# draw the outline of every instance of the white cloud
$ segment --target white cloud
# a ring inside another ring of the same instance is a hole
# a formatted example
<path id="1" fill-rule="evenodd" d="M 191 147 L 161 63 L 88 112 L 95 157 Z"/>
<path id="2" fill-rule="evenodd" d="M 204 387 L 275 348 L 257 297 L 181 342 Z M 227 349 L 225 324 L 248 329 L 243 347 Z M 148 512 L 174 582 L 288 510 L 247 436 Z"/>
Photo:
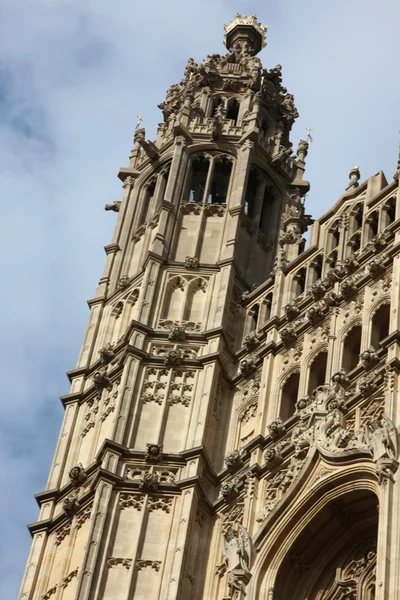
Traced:
<path id="1" fill-rule="evenodd" d="M 222 51 L 222 25 L 238 11 L 255 13 L 269 26 L 268 47 L 261 53 L 265 66 L 283 64 L 284 84 L 295 94 L 300 117 L 293 134 L 296 143 L 308 125 L 313 127 L 314 141 L 310 150 L 307 175 L 313 185 L 307 208 L 316 216 L 331 205 L 346 186 L 349 169 L 357 162 L 364 178 L 384 168 L 390 178 L 396 166 L 400 85 L 398 81 L 396 44 L 400 8 L 394 0 L 383 5 L 372 1 L 348 0 L 329 5 L 313 0 L 303 4 L 292 1 L 269 3 L 245 1 L 155 2 L 88 0 L 4 0 L 1 11 L 0 42 L 0 171 L 3 206 L 1 223 L 3 290 L 1 318 L 2 414 L 0 429 L 0 458 L 3 493 L 0 502 L 2 547 L 0 565 L 0 598 L 12 598 L 16 595 L 29 547 L 25 524 L 38 516 L 32 494 L 43 489 L 62 414 L 58 396 L 68 391 L 64 371 L 74 368 L 88 312 L 84 300 L 92 296 L 104 265 L 103 246 L 109 242 L 115 217 L 103 210 L 104 204 L 119 198 L 121 189 L 115 175 L 119 167 L 127 164 L 136 115 L 143 114 L 149 138 L 161 117 L 156 105 L 163 100 L 166 88 L 180 79 L 188 56 L 200 60 L 208 53 Z"/>

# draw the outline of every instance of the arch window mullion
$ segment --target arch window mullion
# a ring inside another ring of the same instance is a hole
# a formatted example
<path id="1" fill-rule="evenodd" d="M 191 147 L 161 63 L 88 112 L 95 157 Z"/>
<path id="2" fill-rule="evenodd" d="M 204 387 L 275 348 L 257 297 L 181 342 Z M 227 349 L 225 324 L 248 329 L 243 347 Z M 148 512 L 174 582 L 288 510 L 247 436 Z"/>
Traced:
<path id="1" fill-rule="evenodd" d="M 213 174 L 214 174 L 215 164 L 215 157 L 211 157 L 209 164 L 208 172 L 205 186 L 204 195 L 202 201 L 203 205 L 210 203 L 211 203 L 211 194 L 210 196 Z"/>

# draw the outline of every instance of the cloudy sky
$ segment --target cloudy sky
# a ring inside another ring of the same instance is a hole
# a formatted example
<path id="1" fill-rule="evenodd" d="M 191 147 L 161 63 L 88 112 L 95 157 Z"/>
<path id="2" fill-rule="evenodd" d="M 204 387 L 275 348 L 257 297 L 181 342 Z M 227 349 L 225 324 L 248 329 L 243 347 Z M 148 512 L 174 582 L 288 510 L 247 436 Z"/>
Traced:
<path id="1" fill-rule="evenodd" d="M 400 12 L 399 0 L 337 0 L 333 3 L 319 0 L 202 0 L 194 3 L 181 0 L 139 2 L 135 0 L 2 0 L 0 11 L 0 186 L 3 209 L 1 223 L 3 288 L 1 318 L 2 408 L 0 426 L 1 519 L 0 530 L 0 598 L 15 599 L 31 541 L 25 525 L 38 518 L 33 493 L 43 491 L 62 416 L 59 396 L 68 392 L 65 370 L 74 369 L 88 313 L 85 300 L 93 296 L 105 259 L 103 248 L 110 240 L 116 214 L 104 212 L 104 205 L 120 198 L 121 186 L 115 175 L 120 166 L 127 166 L 137 114 L 143 115 L 148 137 L 153 137 L 161 117 L 156 105 L 163 100 L 167 86 L 180 80 L 188 56 L 199 61 L 209 53 L 222 51 L 223 25 L 238 12 L 257 15 L 268 27 L 268 47 L 260 54 L 266 68 L 282 63 L 284 84 L 295 96 L 300 116 L 291 137 L 295 146 L 310 124 L 314 138 L 307 162 L 307 178 L 311 183 L 307 210 L 317 217 L 334 203 L 347 185 L 349 170 L 358 163 L 363 179 L 382 169 L 390 181 L 395 170 L 400 126 L 400 91 L 397 41 Z"/>

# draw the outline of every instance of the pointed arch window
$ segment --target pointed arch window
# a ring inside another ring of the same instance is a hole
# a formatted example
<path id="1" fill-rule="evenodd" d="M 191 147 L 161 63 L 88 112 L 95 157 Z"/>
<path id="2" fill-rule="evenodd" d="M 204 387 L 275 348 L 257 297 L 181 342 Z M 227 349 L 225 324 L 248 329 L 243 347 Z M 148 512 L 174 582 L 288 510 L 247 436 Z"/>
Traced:
<path id="1" fill-rule="evenodd" d="M 215 157 L 214 168 L 212 179 L 210 192 L 208 198 L 208 202 L 212 204 L 227 204 L 227 199 L 232 168 L 232 159 L 226 155 Z"/>
<path id="2" fill-rule="evenodd" d="M 387 200 L 384 205 L 382 209 L 382 230 L 383 230 L 390 226 L 395 220 L 396 205 L 396 201 L 395 196 Z"/>
<path id="3" fill-rule="evenodd" d="M 345 338 L 343 344 L 342 367 L 347 373 L 358 366 L 361 346 L 362 327 L 358 325 L 353 327 L 348 333 Z"/>
<path id="4" fill-rule="evenodd" d="M 390 304 L 384 304 L 376 311 L 372 319 L 371 328 L 371 345 L 377 350 L 379 349 L 381 341 L 388 336 L 389 332 L 390 312 Z"/>
<path id="5" fill-rule="evenodd" d="M 294 413 L 296 408 L 296 404 L 298 397 L 298 393 L 300 378 L 300 373 L 292 373 L 288 379 L 287 379 L 282 388 L 280 406 L 280 416 L 283 421 L 285 421 L 291 417 Z"/>
<path id="6" fill-rule="evenodd" d="M 312 363 L 309 370 L 308 395 L 319 386 L 326 383 L 327 354 L 327 352 L 320 352 L 315 358 Z"/>
<path id="7" fill-rule="evenodd" d="M 237 125 L 240 106 L 240 103 L 237 98 L 230 98 L 228 101 L 227 107 L 226 118 L 233 121 L 234 125 Z"/>
<path id="8" fill-rule="evenodd" d="M 378 211 L 373 211 L 366 217 L 367 233 L 367 238 L 368 242 L 370 240 L 378 234 L 379 222 L 379 215 Z"/>
<path id="9" fill-rule="evenodd" d="M 295 298 L 302 294 L 305 290 L 306 274 L 306 270 L 307 269 L 304 268 L 300 269 L 294 274 L 293 279 L 293 283 L 292 287 L 293 291 L 293 297 Z"/>
<path id="10" fill-rule="evenodd" d="M 189 189 L 187 202 L 202 203 L 204 199 L 210 162 L 209 158 L 205 156 L 199 156 L 192 159 Z"/>

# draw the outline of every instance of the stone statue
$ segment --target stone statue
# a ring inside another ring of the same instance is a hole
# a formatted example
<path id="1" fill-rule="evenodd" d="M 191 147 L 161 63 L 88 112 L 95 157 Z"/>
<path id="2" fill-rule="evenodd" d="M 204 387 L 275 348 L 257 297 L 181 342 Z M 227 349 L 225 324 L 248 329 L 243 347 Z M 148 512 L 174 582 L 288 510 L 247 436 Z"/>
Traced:
<path id="1" fill-rule="evenodd" d="M 374 461 L 376 462 L 383 458 L 392 460 L 396 460 L 397 456 L 397 431 L 392 421 L 383 413 L 380 418 L 375 420 L 365 428 L 365 435 L 368 446 L 372 454 Z"/>
<path id="2" fill-rule="evenodd" d="M 71 482 L 74 487 L 78 486 L 85 481 L 86 477 L 87 477 L 84 469 L 82 464 L 80 462 L 79 464 L 74 466 L 69 472 L 69 477 Z"/>
<path id="3" fill-rule="evenodd" d="M 223 548 L 224 560 L 228 573 L 239 569 L 245 573 L 250 573 L 251 560 L 252 544 L 248 531 L 243 526 L 239 525 L 240 529 L 239 533 L 231 528 L 223 537 Z"/>

